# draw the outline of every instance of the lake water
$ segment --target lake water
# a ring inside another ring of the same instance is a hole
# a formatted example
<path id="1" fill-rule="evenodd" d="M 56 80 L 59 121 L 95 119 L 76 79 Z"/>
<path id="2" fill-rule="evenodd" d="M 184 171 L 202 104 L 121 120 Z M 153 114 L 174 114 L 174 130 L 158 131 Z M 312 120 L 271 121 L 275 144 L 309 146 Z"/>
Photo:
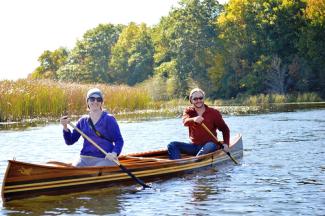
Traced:
<path id="1" fill-rule="evenodd" d="M 244 151 L 243 159 L 239 159 L 240 165 L 236 166 L 231 162 L 221 165 L 215 169 L 211 169 L 152 182 L 154 189 L 138 190 L 136 184 L 123 187 L 116 187 L 82 193 L 50 197 L 41 197 L 11 202 L 5 205 L 1 202 L 0 215 L 175 215 L 314 215 L 325 215 L 325 109 L 240 116 L 223 116 L 231 129 L 232 136 L 239 132 L 243 135 Z M 2 180 L 7 164 L 7 160 L 14 158 L 21 161 L 32 162 L 45 162 L 51 160 L 70 162 L 78 155 L 81 147 L 81 142 L 71 146 L 66 146 L 63 141 L 61 125 L 53 123 L 39 127 L 35 127 L 22 130 L 0 131 L 0 176 Z M 187 129 L 181 125 L 180 119 L 166 119 L 160 120 L 137 122 L 119 122 L 125 141 L 124 153 L 134 152 L 165 148 L 171 140 L 187 141 Z"/>

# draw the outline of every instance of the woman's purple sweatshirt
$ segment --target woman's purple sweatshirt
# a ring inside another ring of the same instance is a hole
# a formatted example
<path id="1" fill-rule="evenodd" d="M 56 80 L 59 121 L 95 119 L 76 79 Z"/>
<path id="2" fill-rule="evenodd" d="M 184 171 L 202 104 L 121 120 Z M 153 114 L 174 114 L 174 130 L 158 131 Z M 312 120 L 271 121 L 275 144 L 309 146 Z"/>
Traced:
<path id="1" fill-rule="evenodd" d="M 111 115 L 105 111 L 103 111 L 102 115 L 95 125 L 96 130 L 100 132 L 107 140 L 98 136 L 92 128 L 89 122 L 89 116 L 84 116 L 79 119 L 76 126 L 82 131 L 103 149 L 107 152 L 114 152 L 118 155 L 121 153 L 124 142 L 119 127 L 115 118 Z M 88 140 L 84 139 L 83 146 L 80 154 L 86 156 L 90 156 L 102 158 L 106 156 L 94 146 Z M 78 141 L 81 135 L 75 130 L 71 131 L 67 131 L 63 130 L 63 134 L 65 141 L 66 145 L 71 145 Z"/>

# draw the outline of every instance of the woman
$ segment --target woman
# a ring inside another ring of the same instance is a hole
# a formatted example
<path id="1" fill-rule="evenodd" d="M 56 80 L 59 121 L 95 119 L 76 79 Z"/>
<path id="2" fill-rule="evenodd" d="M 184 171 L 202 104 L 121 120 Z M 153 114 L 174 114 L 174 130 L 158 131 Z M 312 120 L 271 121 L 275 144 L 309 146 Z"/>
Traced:
<path id="1" fill-rule="evenodd" d="M 117 156 L 121 153 L 124 142 L 116 119 L 110 114 L 102 109 L 103 103 L 103 93 L 97 88 L 93 88 L 88 91 L 86 98 L 89 114 L 82 117 L 78 120 L 76 127 L 82 131 L 98 145 L 107 152 L 107 155 L 103 154 L 99 149 L 94 146 L 86 139 L 84 139 L 83 146 L 81 151 L 79 160 L 72 165 L 80 167 L 85 166 L 114 166 L 118 165 L 114 161 L 118 160 Z M 78 141 L 81 135 L 75 130 L 71 131 L 67 126 L 71 120 L 66 116 L 62 116 L 60 121 L 63 126 L 63 136 L 67 145 L 71 145 Z"/>

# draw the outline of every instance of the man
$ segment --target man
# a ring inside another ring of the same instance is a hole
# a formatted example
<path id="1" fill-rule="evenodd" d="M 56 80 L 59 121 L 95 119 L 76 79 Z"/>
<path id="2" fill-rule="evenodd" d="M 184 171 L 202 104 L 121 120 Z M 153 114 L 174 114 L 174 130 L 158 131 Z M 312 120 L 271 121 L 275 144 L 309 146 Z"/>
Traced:
<path id="1" fill-rule="evenodd" d="M 183 117 L 182 117 L 184 126 L 189 127 L 189 133 L 190 143 L 179 142 L 175 141 L 168 144 L 168 153 L 170 159 L 181 159 L 181 153 L 192 155 L 196 155 L 196 156 L 209 153 L 217 150 L 221 148 L 226 152 L 230 151 L 229 150 L 230 131 L 227 125 L 224 121 L 219 111 L 204 104 L 205 92 L 197 87 L 190 92 L 189 99 L 192 106 L 186 108 L 183 113 Z M 202 126 L 203 122 L 207 127 L 215 136 L 217 135 L 216 131 L 217 129 L 221 131 L 223 136 L 223 144 L 218 143 Z"/>

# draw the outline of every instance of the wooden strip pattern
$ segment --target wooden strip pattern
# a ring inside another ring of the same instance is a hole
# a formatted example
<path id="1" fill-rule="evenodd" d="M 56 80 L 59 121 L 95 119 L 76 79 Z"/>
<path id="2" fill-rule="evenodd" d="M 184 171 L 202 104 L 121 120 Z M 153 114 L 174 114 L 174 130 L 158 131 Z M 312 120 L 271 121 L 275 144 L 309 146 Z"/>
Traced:
<path id="1" fill-rule="evenodd" d="M 22 191 L 35 190 L 53 188 L 59 187 L 63 187 L 75 185 L 80 185 L 92 183 L 106 182 L 119 180 L 131 178 L 124 173 L 120 173 L 120 174 L 101 176 L 74 179 L 49 182 L 39 183 L 28 184 L 24 184 L 13 186 L 4 186 L 4 192 L 7 193 L 18 192 Z M 159 175 L 169 173 L 173 173 L 183 171 L 190 170 L 202 167 L 213 164 L 213 163 L 218 162 L 222 159 L 223 160 L 228 159 L 225 157 L 212 161 L 211 159 L 191 164 L 187 164 L 180 166 L 172 166 L 170 167 L 157 169 L 140 171 L 134 172 L 137 176 L 142 177 L 146 177 L 155 175 Z"/>
<path id="2" fill-rule="evenodd" d="M 67 190 L 72 191 L 78 191 L 105 186 L 108 184 L 116 182 L 119 183 L 132 180 L 129 176 L 118 169 L 118 167 L 88 167 L 82 168 L 58 166 L 39 165 L 15 161 L 9 161 L 4 180 L 2 190 L 2 195 L 4 202 L 15 199 L 20 199 L 31 196 L 35 196 L 43 194 L 65 193 Z M 227 156 L 224 152 L 220 151 L 197 157 L 190 157 L 188 156 L 176 161 L 167 159 L 167 150 L 152 151 L 132 154 L 121 156 L 121 161 L 126 164 L 128 169 L 133 172 L 136 176 L 146 178 L 198 169 L 229 160 Z M 241 137 L 239 134 L 233 143 L 232 141 L 231 150 L 233 155 L 239 157 L 243 155 L 243 147 Z"/>
<path id="3" fill-rule="evenodd" d="M 51 188 L 71 186 L 74 185 L 82 185 L 84 184 L 115 181 L 118 180 L 127 179 L 131 178 L 127 175 L 121 172 L 121 174 L 117 174 L 113 176 L 102 176 L 86 178 L 67 180 L 58 181 L 43 183 L 26 184 L 15 186 L 5 186 L 5 193 L 17 192 L 31 190 L 35 190 Z M 214 164 L 214 163 L 223 161 L 227 160 L 227 157 L 223 157 L 213 161 L 206 160 L 198 163 L 185 165 L 152 170 L 150 172 L 146 171 L 141 171 L 135 172 L 138 176 L 142 177 L 146 177 L 154 175 L 159 175 L 168 173 L 172 173 L 200 168 L 205 166 Z"/>

